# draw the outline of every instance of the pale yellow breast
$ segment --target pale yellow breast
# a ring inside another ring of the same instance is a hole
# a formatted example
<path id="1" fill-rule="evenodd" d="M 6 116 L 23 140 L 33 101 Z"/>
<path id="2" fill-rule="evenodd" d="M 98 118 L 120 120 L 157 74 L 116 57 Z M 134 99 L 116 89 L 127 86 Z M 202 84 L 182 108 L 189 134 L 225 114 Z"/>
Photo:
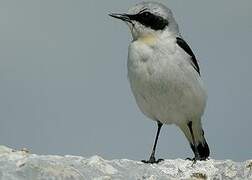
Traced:
<path id="1" fill-rule="evenodd" d="M 147 45 L 152 45 L 156 43 L 157 39 L 157 37 L 151 34 L 150 34 L 143 36 L 138 39 L 138 41 Z"/>

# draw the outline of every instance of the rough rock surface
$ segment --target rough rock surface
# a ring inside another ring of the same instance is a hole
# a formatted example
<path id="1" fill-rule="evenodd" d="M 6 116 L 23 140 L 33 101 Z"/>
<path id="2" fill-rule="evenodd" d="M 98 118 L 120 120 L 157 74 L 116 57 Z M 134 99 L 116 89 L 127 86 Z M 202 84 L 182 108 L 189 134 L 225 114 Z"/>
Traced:
<path id="1" fill-rule="evenodd" d="M 88 158 L 77 156 L 72 156 L 68 155 L 64 156 L 46 155 L 41 155 L 31 154 L 25 149 L 19 151 L 8 148 L 4 146 L 0 146 L 0 179 L 3 180 L 70 180 L 74 179 L 79 180 L 102 180 L 119 179 L 154 180 L 158 179 L 162 180 L 173 179 L 252 179 L 252 159 L 244 162 L 234 162 L 230 160 L 215 160 L 211 159 L 207 161 L 197 162 L 194 164 L 188 160 L 177 159 L 171 160 L 166 160 L 158 164 L 151 165 L 127 159 L 105 160 L 99 156 L 95 156 Z"/>

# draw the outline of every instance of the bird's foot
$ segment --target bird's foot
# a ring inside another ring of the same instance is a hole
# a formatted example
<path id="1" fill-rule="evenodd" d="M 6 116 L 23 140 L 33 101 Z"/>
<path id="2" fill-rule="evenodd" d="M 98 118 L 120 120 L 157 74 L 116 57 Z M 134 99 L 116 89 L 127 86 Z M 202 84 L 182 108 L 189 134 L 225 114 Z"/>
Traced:
<path id="1" fill-rule="evenodd" d="M 187 158 L 184 160 L 188 160 L 193 162 L 192 166 L 193 165 L 196 164 L 196 163 L 198 159 L 195 157 L 193 158 Z"/>
<path id="2" fill-rule="evenodd" d="M 164 161 L 164 159 L 160 159 L 156 160 L 154 156 L 151 156 L 149 160 L 143 160 L 140 162 L 151 164 L 156 164 L 162 161 Z"/>
<path id="3" fill-rule="evenodd" d="M 193 161 L 194 165 L 197 161 L 205 161 L 209 159 L 207 158 L 197 156 L 193 158 L 187 158 L 184 160 L 188 160 Z"/>

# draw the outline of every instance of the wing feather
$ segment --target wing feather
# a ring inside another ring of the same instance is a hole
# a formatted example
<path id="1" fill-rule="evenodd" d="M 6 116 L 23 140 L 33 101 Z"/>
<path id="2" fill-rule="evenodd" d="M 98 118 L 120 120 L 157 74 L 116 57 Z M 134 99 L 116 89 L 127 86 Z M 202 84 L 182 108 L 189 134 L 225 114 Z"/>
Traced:
<path id="1" fill-rule="evenodd" d="M 187 54 L 191 56 L 191 63 L 194 68 L 198 73 L 200 76 L 200 69 L 196 58 L 193 52 L 187 43 L 182 38 L 178 37 L 175 39 L 177 39 L 177 43 Z"/>

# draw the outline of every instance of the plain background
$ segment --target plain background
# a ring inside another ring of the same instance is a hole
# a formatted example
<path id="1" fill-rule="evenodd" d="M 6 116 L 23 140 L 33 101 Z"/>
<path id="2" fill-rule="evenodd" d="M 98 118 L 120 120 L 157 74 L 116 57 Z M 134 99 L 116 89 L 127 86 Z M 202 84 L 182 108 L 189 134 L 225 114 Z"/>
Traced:
<path id="1" fill-rule="evenodd" d="M 108 16 L 109 12 L 124 12 L 139 1 L 130 0 L 126 1 L 110 0 L 106 1 L 90 0 L 1 0 L 0 5 L 0 144 L 6 145 L 18 149 L 25 147 L 38 154 L 67 154 L 80 155 L 88 157 L 97 154 L 107 159 L 126 158 L 139 160 L 148 158 L 150 153 L 156 131 L 156 124 L 144 116 L 138 109 L 129 87 L 126 68 L 127 50 L 131 37 L 127 26 L 121 22 Z M 238 161 L 252 158 L 252 122 L 251 118 L 252 86 L 251 82 L 252 74 L 251 44 L 252 40 L 252 0 L 224 0 L 200 1 L 196 0 L 186 1 L 168 0 L 170 1 L 160 1 L 172 9 L 185 40 L 190 44 L 200 63 L 202 75 L 207 88 L 209 96 L 203 122 L 206 136 L 212 152 L 211 157 L 217 159 L 232 159 Z M 168 158 L 181 158 L 192 157 L 191 149 L 183 134 L 174 126 L 165 126 L 162 130 L 158 147 L 157 157 Z"/>

